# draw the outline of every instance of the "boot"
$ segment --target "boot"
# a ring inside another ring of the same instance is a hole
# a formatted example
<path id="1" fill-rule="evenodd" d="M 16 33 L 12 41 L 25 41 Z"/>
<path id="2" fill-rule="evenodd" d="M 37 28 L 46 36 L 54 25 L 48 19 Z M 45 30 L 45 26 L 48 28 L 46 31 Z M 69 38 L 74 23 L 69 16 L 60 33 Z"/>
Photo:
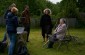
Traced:
<path id="1" fill-rule="evenodd" d="M 49 41 L 47 49 L 48 48 L 53 48 L 53 46 L 54 42 L 50 41 Z"/>

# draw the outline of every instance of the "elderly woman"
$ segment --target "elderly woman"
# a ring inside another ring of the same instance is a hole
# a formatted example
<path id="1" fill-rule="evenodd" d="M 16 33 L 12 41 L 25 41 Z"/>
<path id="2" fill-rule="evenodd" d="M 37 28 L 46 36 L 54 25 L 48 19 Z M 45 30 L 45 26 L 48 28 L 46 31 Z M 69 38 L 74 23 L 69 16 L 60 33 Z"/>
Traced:
<path id="1" fill-rule="evenodd" d="M 7 14 L 6 23 L 7 32 L 10 42 L 8 51 L 8 55 L 13 55 L 13 52 L 16 40 L 16 36 L 17 30 L 16 31 L 18 24 L 18 19 L 17 15 L 18 9 L 16 7 L 12 7 L 11 10 L 12 11 Z"/>
<path id="2" fill-rule="evenodd" d="M 26 5 L 24 11 L 22 13 L 21 18 L 21 22 L 25 28 L 25 31 L 27 31 L 27 40 L 25 41 L 29 42 L 29 38 L 30 28 L 30 17 L 29 6 Z"/>
<path id="3" fill-rule="evenodd" d="M 47 41 L 49 36 L 48 35 L 52 33 L 52 23 L 50 15 L 51 14 L 51 10 L 47 8 L 47 9 L 44 10 L 44 15 L 41 17 L 40 24 L 42 30 L 42 34 L 44 41 Z"/>
<path id="4" fill-rule="evenodd" d="M 49 39 L 49 41 L 48 48 L 52 48 L 55 41 L 60 40 L 62 40 L 66 34 L 66 32 L 67 28 L 65 23 L 65 19 L 61 18 L 63 19 L 60 19 L 60 23 L 56 29 L 54 30 L 54 34 L 52 38 Z"/>

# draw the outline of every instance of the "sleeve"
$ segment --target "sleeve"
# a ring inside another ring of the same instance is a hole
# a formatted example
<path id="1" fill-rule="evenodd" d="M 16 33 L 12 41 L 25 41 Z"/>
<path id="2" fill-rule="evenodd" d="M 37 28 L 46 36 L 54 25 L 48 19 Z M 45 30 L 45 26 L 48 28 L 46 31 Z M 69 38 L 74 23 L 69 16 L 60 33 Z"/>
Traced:
<path id="1" fill-rule="evenodd" d="M 21 14 L 21 17 L 25 16 L 24 15 L 24 10 Z"/>
<path id="2" fill-rule="evenodd" d="M 6 17 L 7 15 L 7 19 L 12 17 L 11 13 L 9 13 L 11 12 L 7 13 Z"/>
<path id="3" fill-rule="evenodd" d="M 52 20 L 50 16 L 49 17 L 50 19 L 49 20 L 51 27 L 52 29 L 53 27 Z"/>
<path id="4" fill-rule="evenodd" d="M 25 18 L 24 16 L 24 12 L 21 13 L 20 23 L 24 23 L 23 22 Z"/>
<path id="5" fill-rule="evenodd" d="M 31 22 L 30 11 L 29 13 L 28 11 L 28 15 L 29 23 L 30 25 Z"/>
<path id="6" fill-rule="evenodd" d="M 59 34 L 65 32 L 67 28 L 65 24 L 63 25 L 62 26 L 62 27 L 57 30 L 57 34 Z"/>
<path id="7" fill-rule="evenodd" d="M 18 17 L 16 15 L 13 20 L 14 26 L 17 27 L 18 27 Z"/>
<path id="8" fill-rule="evenodd" d="M 6 11 L 4 15 L 4 19 L 6 19 L 6 18 L 8 11 Z"/>
<path id="9" fill-rule="evenodd" d="M 42 25 L 43 15 L 40 20 L 40 27 L 42 27 Z"/>
<path id="10" fill-rule="evenodd" d="M 54 33 L 54 34 L 57 33 L 57 30 L 60 25 L 60 24 L 55 28 Z"/>

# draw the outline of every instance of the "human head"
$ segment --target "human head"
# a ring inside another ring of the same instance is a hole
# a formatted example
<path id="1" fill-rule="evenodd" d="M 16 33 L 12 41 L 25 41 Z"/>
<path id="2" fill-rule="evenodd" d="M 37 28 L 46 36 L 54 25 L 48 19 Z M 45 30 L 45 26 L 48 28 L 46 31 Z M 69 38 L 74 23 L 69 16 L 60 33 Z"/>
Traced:
<path id="1" fill-rule="evenodd" d="M 29 10 L 29 6 L 27 5 L 25 5 L 25 10 Z"/>
<path id="2" fill-rule="evenodd" d="M 19 10 L 15 7 L 12 7 L 11 10 L 12 13 L 16 14 L 18 11 Z"/>
<path id="3" fill-rule="evenodd" d="M 51 10 L 48 8 L 47 7 L 44 11 L 44 14 L 50 15 L 51 14 Z"/>
<path id="4" fill-rule="evenodd" d="M 65 18 L 61 18 L 60 20 L 60 24 L 62 24 L 66 23 L 66 19 Z"/>
<path id="5" fill-rule="evenodd" d="M 10 6 L 12 7 L 16 7 L 16 4 L 14 3 Z"/>
<path id="6" fill-rule="evenodd" d="M 9 6 L 9 10 L 11 10 L 12 7 L 16 7 L 16 5 L 17 4 L 13 3 Z"/>

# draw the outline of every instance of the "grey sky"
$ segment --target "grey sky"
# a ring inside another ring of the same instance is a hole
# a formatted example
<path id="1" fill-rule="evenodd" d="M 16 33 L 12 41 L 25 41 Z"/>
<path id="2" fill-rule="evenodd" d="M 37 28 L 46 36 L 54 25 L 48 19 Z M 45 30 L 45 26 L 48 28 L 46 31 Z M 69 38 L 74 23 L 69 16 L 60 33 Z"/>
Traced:
<path id="1" fill-rule="evenodd" d="M 54 3 L 60 2 L 62 0 L 48 0 Z"/>

